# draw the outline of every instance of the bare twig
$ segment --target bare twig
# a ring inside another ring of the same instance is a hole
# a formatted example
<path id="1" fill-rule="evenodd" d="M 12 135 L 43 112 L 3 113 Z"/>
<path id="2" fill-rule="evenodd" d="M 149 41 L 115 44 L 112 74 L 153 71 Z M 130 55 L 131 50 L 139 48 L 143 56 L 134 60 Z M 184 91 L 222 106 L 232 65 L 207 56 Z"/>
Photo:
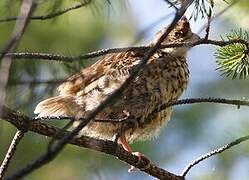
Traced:
<path id="1" fill-rule="evenodd" d="M 41 80 L 37 79 L 39 80 L 10 80 L 8 83 L 8 85 L 36 85 L 51 84 L 58 84 L 64 82 L 69 82 L 73 80 L 61 79 L 55 79 Z"/>
<path id="2" fill-rule="evenodd" d="M 0 57 L 0 61 L 9 51 L 14 50 L 17 45 L 18 42 L 22 36 L 28 24 L 30 15 L 31 15 L 34 10 L 36 6 L 36 2 L 35 4 L 32 0 L 24 0 L 22 4 L 20 10 L 20 16 L 19 14 L 20 20 L 17 21 L 11 37 L 4 48 L 1 52 Z"/>
<path id="3" fill-rule="evenodd" d="M 111 103 L 114 103 L 126 88 L 130 82 L 134 79 L 139 72 L 146 64 L 149 59 L 160 47 L 160 45 L 181 18 L 192 1 L 188 2 L 190 3 L 182 3 L 184 4 L 179 10 L 176 14 L 175 17 L 170 25 L 166 31 L 159 39 L 155 46 L 148 50 L 138 65 L 134 69 L 130 75 L 126 80 L 121 86 L 119 89 L 118 89 L 107 98 L 97 107 L 90 113 L 86 116 L 85 121 L 81 121 L 79 125 L 71 131 L 71 133 L 66 135 L 62 137 L 62 139 L 58 141 L 58 143 L 51 147 L 49 151 L 40 157 L 12 175 L 11 177 L 17 177 L 21 178 L 28 174 L 36 169 L 37 169 L 54 159 L 67 143 L 77 135 L 79 131 L 93 119 L 94 119 L 96 115 L 100 112 L 107 106 Z"/>
<path id="4" fill-rule="evenodd" d="M 204 39 L 208 40 L 210 32 L 210 28 L 212 15 L 212 9 L 213 8 L 209 7 L 209 11 L 207 16 L 208 18 L 208 20 L 206 30 L 206 34 L 204 38 Z"/>
<path id="5" fill-rule="evenodd" d="M 24 134 L 22 131 L 18 130 L 15 135 L 8 150 L 2 163 L 0 167 L 0 179 L 3 179 L 4 175 L 6 172 L 8 168 L 10 162 L 12 158 L 13 157 L 16 150 L 17 145 L 18 145 L 22 138 L 23 138 Z"/>
<path id="6" fill-rule="evenodd" d="M 134 166 L 139 169 L 148 174 L 159 179 L 172 180 L 184 180 L 184 178 L 173 174 L 157 166 L 151 162 L 150 168 L 145 169 L 141 169 L 148 163 L 142 160 L 138 165 L 138 157 L 126 151 L 119 145 L 113 141 L 96 139 L 86 136 L 82 136 L 80 137 L 74 138 L 67 143 L 79 146 L 79 147 L 83 147 L 91 149 L 111 155 L 118 157 L 122 161 Z M 48 125 L 39 121 L 35 121 L 19 112 L 10 109 L 6 107 L 3 107 L 3 113 L 0 120 L 5 120 L 7 121 L 22 131 L 31 131 L 41 135 L 47 136 L 52 138 L 57 137 L 59 140 L 65 136 L 71 133 L 67 131 L 62 131 L 61 129 Z M 6 178 L 6 180 L 13 180 L 20 178 L 16 175 L 11 176 Z"/>
<path id="7" fill-rule="evenodd" d="M 30 20 L 46 20 L 51 19 L 64 14 L 70 11 L 75 10 L 87 5 L 92 1 L 90 0 L 84 0 L 84 1 L 78 4 L 71 7 L 67 8 L 66 9 L 51 13 L 46 15 L 36 16 L 32 16 L 31 15 Z M 6 18 L 0 19 L 0 23 L 3 22 L 9 22 L 21 19 L 23 18 L 17 17 L 8 17 Z"/>
<path id="8" fill-rule="evenodd" d="M 173 3 L 169 0 L 163 0 L 166 2 L 171 6 L 169 7 L 172 7 L 176 10 L 174 11 L 178 11 L 178 9 L 175 5 L 174 3 Z"/>
<path id="9" fill-rule="evenodd" d="M 207 98 L 192 98 L 182 99 L 166 103 L 162 105 L 157 109 L 152 112 L 152 113 L 148 115 L 148 118 L 154 114 L 159 112 L 169 107 L 179 105 L 189 104 L 206 103 L 211 103 L 229 105 L 234 105 L 238 107 L 239 108 L 242 106 L 249 106 L 249 101 L 247 100 L 237 100 L 233 99 L 217 98 L 213 98 L 209 97 Z M 104 122 L 109 123 L 107 122 L 116 123 L 121 123 L 127 120 L 130 117 L 123 117 L 125 118 L 115 119 L 94 119 L 94 121 L 99 122 Z M 36 118 L 33 120 L 44 120 L 48 119 L 53 120 L 73 119 L 73 117 L 70 117 L 61 116 L 57 117 L 48 117 Z M 78 119 L 83 121 L 86 119 Z M 140 116 L 137 120 L 139 121 Z"/>
<path id="10" fill-rule="evenodd" d="M 5 56 L 10 57 L 17 60 L 20 59 L 29 59 L 46 60 L 50 60 L 67 62 L 71 62 L 86 59 L 93 58 L 113 53 L 116 53 L 128 51 L 139 51 L 144 52 L 144 53 L 153 48 L 150 46 L 133 46 L 135 47 L 118 48 L 114 48 L 104 49 L 84 54 L 77 56 L 67 56 L 58 54 L 40 53 L 29 53 L 25 52 L 13 53 L 9 53 Z M 218 46 L 225 46 L 236 43 L 245 44 L 247 47 L 249 43 L 242 39 L 235 39 L 227 41 L 220 40 L 222 41 L 212 40 L 203 38 L 194 42 L 173 43 L 170 43 L 166 45 L 160 45 L 159 49 L 163 48 L 180 47 L 193 47 L 199 45 L 203 45 L 208 44 Z"/>
<path id="11" fill-rule="evenodd" d="M 6 96 L 5 90 L 8 80 L 9 75 L 9 71 L 11 64 L 12 59 L 9 57 L 5 57 L 5 54 L 11 51 L 15 51 L 16 48 L 29 22 L 29 18 L 32 14 L 36 7 L 36 3 L 33 2 L 33 0 L 24 0 L 21 5 L 19 17 L 21 18 L 20 20 L 16 21 L 16 24 L 10 39 L 7 43 L 3 50 L 1 55 L 0 56 L 0 60 L 2 59 L 1 63 L 0 76 L 0 117 L 2 113 L 2 108 L 5 100 L 5 96 Z M 8 168 L 10 161 L 14 154 L 16 150 L 16 147 L 24 135 L 23 131 L 17 131 L 17 132 L 14 138 L 4 159 L 0 168 L 0 179 L 2 179 L 4 175 Z"/>
<path id="12" fill-rule="evenodd" d="M 140 31 L 139 31 L 135 37 L 135 38 L 132 43 L 132 45 L 133 45 L 140 41 L 147 33 L 150 29 L 154 27 L 162 21 L 166 19 L 167 19 L 175 13 L 170 13 L 168 14 L 163 16 L 158 19 L 154 22 L 153 22 Z"/>
<path id="13" fill-rule="evenodd" d="M 33 12 L 36 7 L 36 3 L 35 3 L 31 0 L 27 0 L 23 1 L 21 6 L 20 8 L 20 12 L 19 16 L 21 19 L 17 21 L 14 29 L 9 41 L 7 42 L 0 55 L 0 60 L 2 59 L 1 63 L 0 76 L 0 115 L 1 113 L 1 108 L 4 103 L 6 94 L 5 93 L 5 89 L 8 81 L 9 75 L 9 71 L 11 64 L 12 58 L 10 57 L 5 57 L 5 53 L 6 54 L 11 51 L 15 51 L 19 41 L 21 38 L 28 24 L 29 20 L 29 18 Z"/>
<path id="14" fill-rule="evenodd" d="M 232 2 L 232 3 L 226 7 L 210 19 L 210 23 L 214 21 L 216 19 L 222 15 L 226 12 L 237 3 L 241 0 L 235 0 L 233 1 Z M 201 27 L 197 33 L 198 34 L 200 34 L 203 30 L 207 28 L 208 24 L 209 23 L 205 24 Z"/>
<path id="15" fill-rule="evenodd" d="M 25 52 L 15 53 L 9 53 L 5 55 L 8 57 L 13 57 L 13 59 L 38 59 L 51 60 L 60 61 L 71 62 L 77 60 L 87 59 L 105 55 L 108 54 L 121 52 L 128 51 L 137 51 L 135 50 L 144 51 L 145 51 L 151 48 L 149 47 L 139 46 L 137 47 L 118 48 L 100 49 L 102 50 L 100 50 L 84 54 L 77 56 L 67 56 L 58 54 L 40 53 L 29 53 Z"/>
<path id="16" fill-rule="evenodd" d="M 54 117 L 37 117 L 33 118 L 34 121 L 47 120 L 65 120 L 65 119 L 67 120 L 74 121 L 74 117 L 62 116 L 56 116 Z M 130 117 L 125 115 L 123 118 L 111 119 L 106 119 L 108 118 L 104 119 L 98 118 L 93 119 L 93 121 L 102 123 L 104 122 L 119 123 L 126 121 L 126 120 Z M 82 121 L 86 120 L 84 118 L 81 118 L 77 120 L 82 120 Z"/>
<path id="17" fill-rule="evenodd" d="M 224 98 L 188 98 L 186 99 L 178 100 L 171 102 L 165 104 L 160 107 L 161 111 L 162 110 L 168 107 L 178 105 L 188 104 L 203 103 L 216 103 L 220 104 L 235 105 L 239 108 L 241 106 L 249 106 L 249 101 L 243 100 L 226 99 Z"/>
<path id="18" fill-rule="evenodd" d="M 198 164 L 206 159 L 207 159 L 213 156 L 221 153 L 225 151 L 226 150 L 230 149 L 230 148 L 243 142 L 249 140 L 249 135 L 247 136 L 245 136 L 237 139 L 221 147 L 211 151 L 212 152 L 209 152 L 201 156 L 194 160 L 185 167 L 181 174 L 181 176 L 185 177 L 191 169 L 192 168 Z"/>

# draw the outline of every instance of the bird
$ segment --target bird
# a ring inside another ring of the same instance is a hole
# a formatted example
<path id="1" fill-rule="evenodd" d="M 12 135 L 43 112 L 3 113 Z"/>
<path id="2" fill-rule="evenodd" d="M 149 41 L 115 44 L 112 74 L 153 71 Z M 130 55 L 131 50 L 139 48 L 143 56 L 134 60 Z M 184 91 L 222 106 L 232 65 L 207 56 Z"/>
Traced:
<path id="1" fill-rule="evenodd" d="M 108 106 L 96 116 L 96 119 L 107 119 L 111 122 L 99 122 L 91 121 L 81 130 L 80 135 L 87 135 L 95 138 L 112 140 L 117 131 L 121 128 L 122 124 L 113 121 L 124 118 L 128 116 L 139 119 L 136 126 L 121 133 L 118 141 L 126 151 L 136 154 L 140 158 L 143 154 L 133 152 L 129 144 L 135 141 L 143 141 L 157 137 L 161 129 L 166 126 L 171 116 L 172 106 L 157 112 L 161 105 L 178 99 L 187 87 L 189 79 L 189 71 L 186 58 L 188 50 L 192 47 L 186 46 L 181 47 L 159 48 L 149 59 L 146 65 L 130 83 L 121 95 L 115 102 Z M 138 66 L 147 51 L 144 50 L 131 50 L 123 52 L 108 54 L 90 66 L 82 69 L 77 73 L 70 77 L 58 87 L 59 95 L 42 101 L 36 106 L 34 113 L 41 117 L 57 117 L 61 116 L 74 117 L 78 122 L 97 107 L 124 83 L 136 66 Z M 192 32 L 188 19 L 185 16 L 180 19 L 172 30 L 160 45 L 166 45 L 170 43 L 193 42 L 199 39 L 199 36 Z M 147 45 L 152 48 L 158 40 L 166 31 L 167 27 L 164 28 L 158 32 L 153 40 Z M 129 172 L 133 171 L 136 168 L 130 167 Z"/>

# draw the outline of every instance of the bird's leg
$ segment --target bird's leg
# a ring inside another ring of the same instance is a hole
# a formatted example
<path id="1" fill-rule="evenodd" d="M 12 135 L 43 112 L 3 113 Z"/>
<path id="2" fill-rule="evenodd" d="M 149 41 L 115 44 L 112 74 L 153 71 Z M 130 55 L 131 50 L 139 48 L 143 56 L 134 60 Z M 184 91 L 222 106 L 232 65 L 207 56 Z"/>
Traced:
<path id="1" fill-rule="evenodd" d="M 138 123 L 136 119 L 132 116 L 130 114 L 128 111 L 124 110 L 123 112 L 126 116 L 128 118 L 125 123 L 120 126 L 122 127 L 118 129 L 116 134 L 115 134 L 113 138 L 115 143 L 116 141 L 117 143 L 118 139 L 123 148 L 130 153 L 138 157 L 138 161 L 137 164 L 143 159 L 147 160 L 147 163 L 145 167 L 142 168 L 145 169 L 149 168 L 150 164 L 150 162 L 142 153 L 138 152 L 133 152 L 132 149 L 128 143 L 125 135 L 125 131 L 128 126 L 130 128 L 132 125 L 132 130 L 131 135 L 133 132 L 138 127 Z M 136 168 L 137 167 L 131 166 L 128 171 L 130 173 L 134 172 Z M 124 126 L 126 125 L 127 127 Z M 132 124 L 129 124 L 130 123 Z"/>
<path id="2" fill-rule="evenodd" d="M 144 169 L 147 169 L 148 168 L 150 163 L 149 162 L 149 161 L 143 154 L 139 152 L 133 152 L 132 149 L 128 143 L 126 139 L 125 134 L 126 133 L 122 132 L 120 137 L 119 139 L 122 146 L 125 150 L 133 154 L 134 156 L 135 154 L 138 158 L 138 164 L 140 160 L 141 161 L 142 158 L 146 158 L 146 160 L 148 160 L 148 163 Z M 130 173 L 134 172 L 136 168 L 137 167 L 131 166 L 128 171 Z"/>

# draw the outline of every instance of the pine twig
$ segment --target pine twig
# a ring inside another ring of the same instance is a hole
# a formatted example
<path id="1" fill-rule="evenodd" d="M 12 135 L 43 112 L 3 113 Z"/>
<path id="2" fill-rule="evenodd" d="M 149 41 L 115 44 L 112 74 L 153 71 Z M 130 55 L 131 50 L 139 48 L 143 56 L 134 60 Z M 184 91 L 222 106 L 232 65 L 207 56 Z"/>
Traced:
<path id="1" fill-rule="evenodd" d="M 4 159 L 0 167 L 0 179 L 3 179 L 4 176 L 7 171 L 8 168 L 11 160 L 14 155 L 14 154 L 16 151 L 17 146 L 20 142 L 21 140 L 24 136 L 24 132 L 19 130 L 18 130 L 13 138 L 13 139 L 6 154 Z"/>
<path id="2" fill-rule="evenodd" d="M 239 144 L 245 141 L 249 140 L 249 135 L 247 136 L 241 137 L 219 148 L 213 150 L 201 156 L 194 160 L 185 167 L 181 174 L 181 176 L 185 177 L 191 169 L 192 168 L 201 162 L 213 156 L 221 153 L 233 147 L 234 146 Z"/>

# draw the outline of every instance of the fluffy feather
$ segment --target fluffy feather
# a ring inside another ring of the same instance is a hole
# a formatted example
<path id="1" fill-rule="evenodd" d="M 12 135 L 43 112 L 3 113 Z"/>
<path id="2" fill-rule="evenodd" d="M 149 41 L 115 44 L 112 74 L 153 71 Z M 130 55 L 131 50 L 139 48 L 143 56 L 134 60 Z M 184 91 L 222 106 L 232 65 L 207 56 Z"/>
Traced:
<path id="1" fill-rule="evenodd" d="M 37 116 L 39 117 L 48 117 L 67 116 L 74 116 L 75 114 L 79 109 L 79 105 L 76 104 L 73 97 L 71 96 L 65 96 L 61 95 L 59 96 L 53 97 L 45 100 L 41 102 L 37 105 L 35 110 L 34 113 L 39 115 Z"/>

